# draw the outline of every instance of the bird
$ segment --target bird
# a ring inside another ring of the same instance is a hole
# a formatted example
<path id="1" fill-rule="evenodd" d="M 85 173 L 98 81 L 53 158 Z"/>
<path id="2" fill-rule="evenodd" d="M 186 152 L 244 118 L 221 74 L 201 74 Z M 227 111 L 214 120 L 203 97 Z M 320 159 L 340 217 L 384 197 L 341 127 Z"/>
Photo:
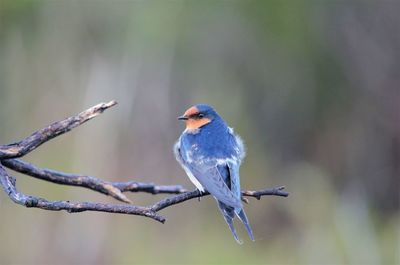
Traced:
<path id="1" fill-rule="evenodd" d="M 251 227 L 242 205 L 241 198 L 240 181 L 239 168 L 245 156 L 245 148 L 242 140 L 214 109 L 214 108 L 206 104 L 197 104 L 186 110 L 183 115 L 177 119 L 186 122 L 186 127 L 175 144 L 174 147 L 174 153 L 177 160 L 184 170 L 191 181 L 201 194 L 207 191 L 216 199 L 219 208 L 232 233 L 235 240 L 240 244 L 242 243 L 238 236 L 233 223 L 235 216 L 243 223 L 251 240 L 255 241 Z"/>

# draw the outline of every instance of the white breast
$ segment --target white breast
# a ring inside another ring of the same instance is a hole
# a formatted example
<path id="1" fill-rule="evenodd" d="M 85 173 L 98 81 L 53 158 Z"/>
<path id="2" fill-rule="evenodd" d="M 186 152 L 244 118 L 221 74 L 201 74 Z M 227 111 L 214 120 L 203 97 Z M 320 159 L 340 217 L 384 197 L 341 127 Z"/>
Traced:
<path id="1" fill-rule="evenodd" d="M 198 180 L 196 179 L 190 170 L 185 164 L 181 156 L 180 149 L 180 139 L 179 139 L 174 146 L 174 152 L 177 160 L 181 165 L 184 170 L 192 183 L 194 184 L 196 188 L 202 192 L 206 191 L 205 190 Z M 190 160 L 192 159 L 192 154 L 190 153 L 186 153 L 187 159 Z"/>

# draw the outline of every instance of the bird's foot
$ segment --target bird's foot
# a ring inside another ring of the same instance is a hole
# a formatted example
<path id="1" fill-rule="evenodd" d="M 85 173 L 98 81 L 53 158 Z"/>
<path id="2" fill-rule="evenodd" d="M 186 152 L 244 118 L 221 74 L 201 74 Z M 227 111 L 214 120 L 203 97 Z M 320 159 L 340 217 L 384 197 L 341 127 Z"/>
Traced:
<path id="1" fill-rule="evenodd" d="M 198 200 L 200 203 L 202 196 L 202 191 L 198 190 L 199 194 Z"/>

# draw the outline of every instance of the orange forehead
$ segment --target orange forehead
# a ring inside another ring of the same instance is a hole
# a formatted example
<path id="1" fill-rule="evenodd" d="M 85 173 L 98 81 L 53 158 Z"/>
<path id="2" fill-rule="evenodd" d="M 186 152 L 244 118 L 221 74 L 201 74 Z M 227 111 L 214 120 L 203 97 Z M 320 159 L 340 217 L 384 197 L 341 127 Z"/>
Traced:
<path id="1" fill-rule="evenodd" d="M 196 114 L 200 111 L 196 108 L 198 107 L 193 106 L 191 107 L 185 111 L 184 116 L 187 116 L 188 117 L 194 114 Z"/>

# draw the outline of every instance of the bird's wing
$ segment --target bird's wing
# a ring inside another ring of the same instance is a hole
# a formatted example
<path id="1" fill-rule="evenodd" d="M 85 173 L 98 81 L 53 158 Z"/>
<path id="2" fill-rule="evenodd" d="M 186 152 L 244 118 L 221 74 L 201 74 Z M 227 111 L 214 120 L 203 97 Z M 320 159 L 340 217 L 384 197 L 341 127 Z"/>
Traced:
<path id="1" fill-rule="evenodd" d="M 174 153 L 177 161 L 183 166 L 184 162 L 180 151 L 180 139 L 178 139 L 178 140 L 175 144 L 173 148 Z"/>
<path id="2" fill-rule="evenodd" d="M 207 164 L 202 163 L 200 166 L 195 163 L 190 164 L 189 168 L 191 172 L 207 191 L 217 199 L 222 202 L 229 206 L 236 208 L 241 208 L 242 206 L 240 198 L 232 191 L 225 181 L 227 177 L 221 174 L 224 174 L 221 167 L 215 160 L 216 164 L 208 162 Z"/>
<path id="3" fill-rule="evenodd" d="M 197 179 L 197 178 L 193 176 L 192 170 L 189 168 L 188 164 L 184 159 L 182 156 L 181 151 L 180 144 L 180 140 L 178 140 L 174 146 L 174 153 L 177 160 L 180 164 L 193 184 L 197 187 L 196 188 L 202 192 L 206 191 L 205 190 L 203 186 L 201 184 Z"/>
<path id="4" fill-rule="evenodd" d="M 227 167 L 227 163 L 222 163 L 216 159 L 210 159 L 206 162 L 194 161 L 190 163 L 184 159 L 181 153 L 180 141 L 178 140 L 174 147 L 174 152 L 177 160 L 181 165 L 194 185 L 201 191 L 205 191 L 206 190 L 212 195 L 220 201 L 231 207 L 238 208 L 242 207 L 240 196 L 237 196 L 236 193 L 232 192 L 230 188 L 229 181 L 225 182 L 229 176 L 229 170 Z M 223 171 L 223 165 L 227 169 Z M 232 186 L 236 188 L 235 184 Z"/>
<path id="5" fill-rule="evenodd" d="M 236 197 L 240 199 L 241 197 L 240 182 L 239 167 L 238 163 L 230 162 L 228 162 L 226 166 L 228 168 L 229 172 L 230 189 L 234 194 Z"/>

